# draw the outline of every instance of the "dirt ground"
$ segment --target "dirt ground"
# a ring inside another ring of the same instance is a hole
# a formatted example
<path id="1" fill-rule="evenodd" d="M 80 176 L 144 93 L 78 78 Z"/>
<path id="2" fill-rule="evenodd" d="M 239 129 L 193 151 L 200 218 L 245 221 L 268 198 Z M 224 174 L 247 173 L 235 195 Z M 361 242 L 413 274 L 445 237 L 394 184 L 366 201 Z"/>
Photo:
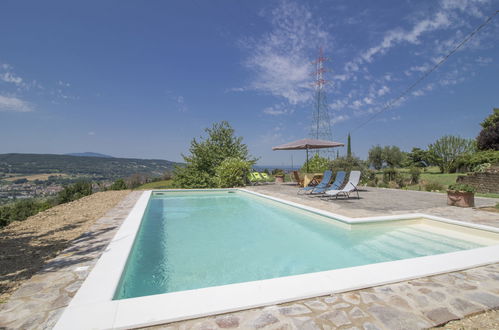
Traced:
<path id="1" fill-rule="evenodd" d="M 31 217 L 23 221 L 17 221 L 12 223 L 0 230 L 0 304 L 6 301 L 13 291 L 38 271 L 46 261 L 54 257 L 61 251 L 70 245 L 71 241 L 87 231 L 91 225 L 124 198 L 130 191 L 115 191 L 99 192 L 72 202 L 59 205 Z"/>

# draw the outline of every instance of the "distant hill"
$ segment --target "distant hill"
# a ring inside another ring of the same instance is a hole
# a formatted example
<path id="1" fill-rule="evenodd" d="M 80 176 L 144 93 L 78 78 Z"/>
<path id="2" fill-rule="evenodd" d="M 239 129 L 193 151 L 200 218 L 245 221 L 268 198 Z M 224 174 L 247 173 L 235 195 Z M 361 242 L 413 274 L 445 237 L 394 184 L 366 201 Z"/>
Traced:
<path id="1" fill-rule="evenodd" d="M 20 154 L 13 153 L 9 154 L 0 154 L 0 175 L 7 173 L 13 173 L 26 175 L 44 173 L 50 174 L 52 173 L 57 174 L 64 173 L 69 175 L 82 176 L 90 176 L 96 179 L 114 179 L 126 177 L 138 173 L 153 176 L 160 176 L 168 171 L 172 171 L 177 163 L 165 160 L 99 157 L 78 156 L 47 154 Z"/>
<path id="2" fill-rule="evenodd" d="M 113 158 L 115 158 L 112 156 L 103 154 L 92 152 L 84 152 L 82 153 L 68 153 L 63 155 L 75 156 L 90 157 Z"/>

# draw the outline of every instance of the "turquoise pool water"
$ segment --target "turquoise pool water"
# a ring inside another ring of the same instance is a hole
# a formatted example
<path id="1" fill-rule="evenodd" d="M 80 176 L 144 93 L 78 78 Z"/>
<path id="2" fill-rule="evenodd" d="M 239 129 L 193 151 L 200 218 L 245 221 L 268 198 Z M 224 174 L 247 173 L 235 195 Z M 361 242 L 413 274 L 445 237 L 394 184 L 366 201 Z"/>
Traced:
<path id="1" fill-rule="evenodd" d="M 329 270 L 368 264 L 444 253 L 480 247 L 479 244 L 433 233 L 416 225 L 396 223 L 388 224 L 354 225 L 351 230 L 347 225 L 304 210 L 243 192 L 218 191 L 214 192 L 179 192 L 153 193 L 151 197 L 114 298 L 121 299 L 214 286 Z"/>

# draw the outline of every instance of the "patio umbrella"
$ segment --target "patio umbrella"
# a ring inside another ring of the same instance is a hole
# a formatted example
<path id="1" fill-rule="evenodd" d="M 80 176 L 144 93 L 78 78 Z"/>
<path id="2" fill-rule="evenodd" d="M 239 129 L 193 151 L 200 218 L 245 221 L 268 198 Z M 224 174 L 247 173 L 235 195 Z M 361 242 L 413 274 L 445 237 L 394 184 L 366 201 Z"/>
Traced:
<path id="1" fill-rule="evenodd" d="M 338 142 L 321 140 L 313 139 L 303 139 L 291 142 L 271 148 L 274 150 L 299 150 L 306 149 L 307 167 L 307 173 L 308 171 L 308 150 L 313 149 L 330 148 L 344 146 L 344 144 Z"/>

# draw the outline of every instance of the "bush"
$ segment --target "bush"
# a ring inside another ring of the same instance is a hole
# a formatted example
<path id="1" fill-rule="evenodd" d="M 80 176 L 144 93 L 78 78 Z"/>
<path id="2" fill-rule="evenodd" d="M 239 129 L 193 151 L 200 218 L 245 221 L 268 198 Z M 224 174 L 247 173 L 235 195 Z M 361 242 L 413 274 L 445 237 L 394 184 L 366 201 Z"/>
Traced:
<path id="1" fill-rule="evenodd" d="M 107 189 L 112 190 L 126 190 L 127 188 L 127 186 L 124 180 L 122 179 L 118 179 Z"/>
<path id="2" fill-rule="evenodd" d="M 380 188 L 387 188 L 389 187 L 388 183 L 383 182 L 379 182 L 377 186 Z"/>
<path id="3" fill-rule="evenodd" d="M 91 195 L 93 191 L 92 188 L 92 183 L 88 181 L 79 181 L 72 185 L 66 186 L 63 190 L 58 193 L 57 198 L 57 204 L 61 204 L 73 201 L 81 198 L 88 195 Z"/>
<path id="4" fill-rule="evenodd" d="M 376 186 L 378 182 L 378 178 L 375 171 L 370 169 L 367 169 L 362 175 L 361 183 L 366 184 L 370 186 Z"/>
<path id="5" fill-rule="evenodd" d="M 255 163 L 257 159 L 250 159 L 247 146 L 242 143 L 242 137 L 234 137 L 234 131 L 227 121 L 222 121 L 205 130 L 208 136 L 201 141 L 194 139 L 191 141 L 190 156 L 183 156 L 186 166 L 177 166 L 174 171 L 173 186 L 180 188 L 212 188 L 217 186 L 217 181 L 215 175 L 216 168 L 221 165 L 224 160 L 228 158 L 237 158 L 251 163 Z"/>
<path id="6" fill-rule="evenodd" d="M 44 200 L 42 201 L 34 199 L 24 199 L 14 203 L 0 207 L 0 227 L 5 226 L 14 221 L 19 221 L 27 219 L 29 217 L 54 206 L 53 200 Z"/>
<path id="7" fill-rule="evenodd" d="M 412 167 L 409 169 L 409 173 L 411 178 L 411 184 L 418 184 L 420 179 L 421 173 L 421 169 L 417 167 Z"/>
<path id="8" fill-rule="evenodd" d="M 499 151 L 491 150 L 487 150 L 485 151 L 481 151 L 471 154 L 460 156 L 457 161 L 457 165 L 460 170 L 465 171 L 476 171 L 481 169 L 481 165 L 488 163 L 489 164 L 499 164 Z"/>
<path id="9" fill-rule="evenodd" d="M 383 171 L 383 182 L 386 183 L 387 183 L 391 181 L 396 181 L 396 179 L 399 174 L 397 170 L 393 168 L 385 168 Z"/>
<path id="10" fill-rule="evenodd" d="M 456 191 L 467 192 L 475 193 L 476 191 L 475 187 L 472 186 L 467 184 L 459 183 L 455 183 L 457 184 L 450 185 L 448 188 L 448 190 Z"/>
<path id="11" fill-rule="evenodd" d="M 246 176 L 249 172 L 251 167 L 250 163 L 239 158 L 230 157 L 225 159 L 216 169 L 216 178 L 218 187 L 223 188 L 227 188 L 244 186 L 246 182 Z"/>
<path id="12" fill-rule="evenodd" d="M 439 191 L 444 190 L 444 186 L 441 184 L 437 182 L 431 182 L 431 181 L 425 184 L 425 190 L 428 191 Z"/>
<path id="13" fill-rule="evenodd" d="M 308 171 L 309 173 L 320 172 L 324 172 L 324 171 L 329 169 L 330 167 L 330 163 L 328 159 L 323 157 L 320 157 L 319 154 L 315 154 L 312 158 L 308 160 Z M 300 172 L 306 173 L 307 171 L 307 163 L 306 161 L 300 170 Z"/>

